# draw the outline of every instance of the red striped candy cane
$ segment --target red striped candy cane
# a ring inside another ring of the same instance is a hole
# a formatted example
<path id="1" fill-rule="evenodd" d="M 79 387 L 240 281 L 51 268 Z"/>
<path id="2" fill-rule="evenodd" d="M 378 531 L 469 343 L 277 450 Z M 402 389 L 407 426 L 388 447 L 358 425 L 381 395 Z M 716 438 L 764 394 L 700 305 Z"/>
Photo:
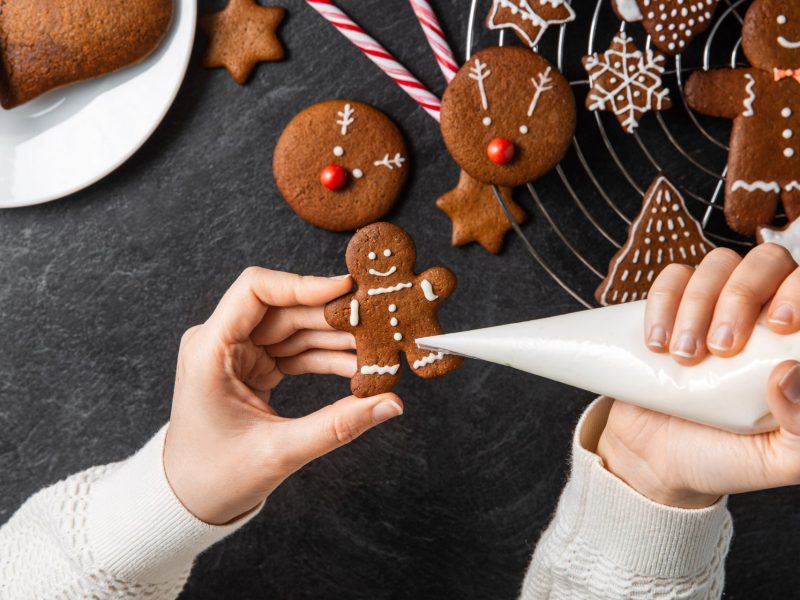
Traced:
<path id="1" fill-rule="evenodd" d="M 428 42 L 444 75 L 445 79 L 448 83 L 453 79 L 458 71 L 457 61 L 446 39 L 440 24 L 431 6 L 427 0 L 409 0 L 412 7 Z"/>

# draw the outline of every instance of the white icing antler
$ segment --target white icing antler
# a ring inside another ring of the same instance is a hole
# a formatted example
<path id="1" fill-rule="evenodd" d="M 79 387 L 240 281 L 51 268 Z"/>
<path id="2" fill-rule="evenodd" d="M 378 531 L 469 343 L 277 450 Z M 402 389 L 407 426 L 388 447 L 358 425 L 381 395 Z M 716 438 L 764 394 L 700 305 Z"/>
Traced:
<path id="1" fill-rule="evenodd" d="M 345 104 L 343 111 L 340 111 L 336 114 L 341 118 L 336 121 L 337 124 L 341 126 L 341 135 L 347 135 L 348 131 L 348 127 L 354 123 L 354 119 L 353 116 L 356 110 L 352 108 L 350 104 Z"/>
<path id="2" fill-rule="evenodd" d="M 538 82 L 536 78 L 530 78 L 535 90 L 533 98 L 528 110 L 528 117 L 531 117 L 535 111 L 541 96 L 545 92 L 553 89 L 553 80 L 550 75 L 552 68 L 548 67 L 544 72 L 538 75 Z"/>
<path id="3" fill-rule="evenodd" d="M 394 158 L 390 158 L 390 154 L 386 154 L 383 159 L 374 162 L 374 166 L 383 166 L 393 171 L 394 167 L 401 168 L 406 159 L 400 154 L 396 152 Z"/>
<path id="4" fill-rule="evenodd" d="M 481 97 L 481 102 L 484 110 L 488 110 L 488 99 L 486 93 L 484 82 L 491 74 L 491 70 L 487 69 L 487 65 L 481 62 L 477 57 L 474 64 L 470 69 L 469 77 L 477 81 Z"/>

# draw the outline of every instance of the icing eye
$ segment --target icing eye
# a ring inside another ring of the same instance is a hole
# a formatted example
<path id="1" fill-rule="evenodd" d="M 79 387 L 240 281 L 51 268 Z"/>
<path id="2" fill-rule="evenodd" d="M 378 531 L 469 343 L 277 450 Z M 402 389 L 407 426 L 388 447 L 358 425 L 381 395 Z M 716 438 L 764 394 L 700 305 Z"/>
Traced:
<path id="1" fill-rule="evenodd" d="M 333 148 L 333 153 L 336 157 L 340 157 L 344 155 L 344 150 L 341 146 L 337 146 Z"/>
<path id="2" fill-rule="evenodd" d="M 386 249 L 383 251 L 383 255 L 386 257 L 390 257 L 392 254 L 391 250 L 390 249 Z"/>
<path id="3" fill-rule="evenodd" d="M 368 254 L 368 258 L 371 260 L 375 260 L 377 257 L 376 253 L 375 252 L 371 252 Z"/>
<path id="4" fill-rule="evenodd" d="M 485 116 L 482 121 L 483 125 L 488 127 L 489 126 L 492 124 L 492 120 L 491 117 Z"/>
<path id="5" fill-rule="evenodd" d="M 520 134 L 525 135 L 529 132 L 529 128 L 525 125 L 521 125 L 519 129 Z"/>
<path id="6" fill-rule="evenodd" d="M 357 168 L 352 171 L 352 173 L 354 178 L 358 179 L 362 178 L 364 174 L 362 170 Z"/>
<path id="7" fill-rule="evenodd" d="M 787 17 L 785 15 L 781 15 L 776 18 L 778 25 L 785 25 L 788 21 Z"/>

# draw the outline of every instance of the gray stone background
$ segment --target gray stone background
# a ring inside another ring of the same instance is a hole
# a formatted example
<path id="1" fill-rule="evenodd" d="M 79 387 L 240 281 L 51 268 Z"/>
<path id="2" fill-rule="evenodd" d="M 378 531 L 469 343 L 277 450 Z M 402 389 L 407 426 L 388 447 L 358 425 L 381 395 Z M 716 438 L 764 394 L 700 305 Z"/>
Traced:
<path id="1" fill-rule="evenodd" d="M 549 316 L 579 308 L 528 256 L 519 240 L 509 236 L 503 255 L 493 257 L 478 247 L 450 248 L 450 223 L 433 202 L 456 182 L 458 171 L 443 147 L 436 123 L 300 0 L 282 0 L 290 14 L 280 33 L 290 53 L 287 62 L 260 65 L 248 86 L 238 87 L 224 71 L 201 69 L 202 33 L 177 102 L 150 141 L 122 168 L 87 190 L 48 205 L 0 212 L 0 522 L 6 521 L 27 496 L 72 472 L 125 457 L 142 444 L 167 420 L 179 337 L 186 328 L 205 319 L 225 289 L 245 266 L 256 264 L 303 273 L 333 275 L 343 272 L 347 236 L 320 231 L 299 220 L 276 193 L 271 172 L 272 149 L 282 128 L 301 107 L 334 97 L 358 99 L 379 106 L 403 126 L 412 149 L 413 178 L 390 220 L 409 230 L 418 242 L 420 269 L 443 263 L 458 273 L 460 289 L 441 313 L 445 328 L 454 330 Z M 406 376 L 397 390 L 406 401 L 406 415 L 310 466 L 281 486 L 254 523 L 200 557 L 184 598 L 361 598 L 365 599 L 514 598 L 535 543 L 550 517 L 565 479 L 571 431 L 590 395 L 493 365 L 471 362 L 447 379 L 429 382 Z M 787 489 L 731 498 L 737 531 L 728 563 L 727 598 L 797 598 L 798 515 L 795 490 Z M 406 2 L 400 0 L 342 0 L 341 5 L 439 94 L 443 80 Z M 615 248 L 591 225 L 556 174 L 535 184 L 549 215 L 596 269 L 603 271 Z M 518 199 L 533 216 L 523 228 L 549 264 L 588 300 L 599 281 L 566 248 L 527 194 Z M 587 161 L 606 190 L 630 219 L 642 200 L 614 165 L 592 115 L 580 110 L 579 136 Z M 710 198 L 716 182 L 680 155 L 651 114 L 642 125 L 641 138 L 654 159 L 676 183 Z M 347 394 L 347 381 L 329 377 L 301 377 L 284 383 L 273 403 L 286 415 L 301 415 Z M 563 163 L 566 176 L 592 216 L 619 243 L 627 227 L 602 199 L 573 151 Z M 673 137 L 691 156 L 718 171 L 725 165 L 725 153 L 706 142 L 690 124 L 670 76 L 677 107 L 663 115 Z M 657 172 L 636 140 L 621 134 L 612 116 L 602 115 L 611 143 L 639 186 L 645 188 Z M 564 72 L 573 81 L 586 79 L 578 61 L 586 49 L 594 3 L 575 2 L 580 17 L 566 32 Z M 463 58 L 469 3 L 465 0 L 435 0 L 434 7 Z M 712 57 L 716 65 L 725 61 L 739 30 L 727 19 Z M 606 5 L 601 11 L 597 44 L 607 45 L 618 24 Z M 555 59 L 557 31 L 550 31 L 541 52 Z M 702 120 L 724 139 L 728 122 Z M 476 47 L 496 43 L 497 37 L 480 31 Z M 685 63 L 698 66 L 702 38 Z M 220 1 L 200 0 L 201 13 L 220 7 Z M 577 103 L 582 106 L 587 86 L 575 84 Z M 725 233 L 716 210 L 711 229 Z M 690 208 L 700 217 L 704 206 L 690 200 Z M 489 0 L 480 0 L 479 16 L 485 14 Z M 641 28 L 629 28 L 642 43 Z"/>

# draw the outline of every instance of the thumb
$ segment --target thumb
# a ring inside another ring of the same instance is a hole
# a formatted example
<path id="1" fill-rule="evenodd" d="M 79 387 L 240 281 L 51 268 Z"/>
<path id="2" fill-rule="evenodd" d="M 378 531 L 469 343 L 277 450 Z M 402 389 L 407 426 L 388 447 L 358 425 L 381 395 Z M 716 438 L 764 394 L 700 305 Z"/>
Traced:
<path id="1" fill-rule="evenodd" d="M 347 397 L 321 409 L 305 417 L 286 422 L 282 436 L 282 448 L 291 464 L 302 466 L 336 449 L 353 441 L 370 429 L 384 422 L 403 414 L 403 402 L 394 394 L 389 393 L 366 398 Z"/>
<path id="2" fill-rule="evenodd" d="M 800 363 L 793 361 L 786 361 L 777 367 L 771 375 L 768 386 L 768 406 L 783 430 L 800 437 Z"/>

